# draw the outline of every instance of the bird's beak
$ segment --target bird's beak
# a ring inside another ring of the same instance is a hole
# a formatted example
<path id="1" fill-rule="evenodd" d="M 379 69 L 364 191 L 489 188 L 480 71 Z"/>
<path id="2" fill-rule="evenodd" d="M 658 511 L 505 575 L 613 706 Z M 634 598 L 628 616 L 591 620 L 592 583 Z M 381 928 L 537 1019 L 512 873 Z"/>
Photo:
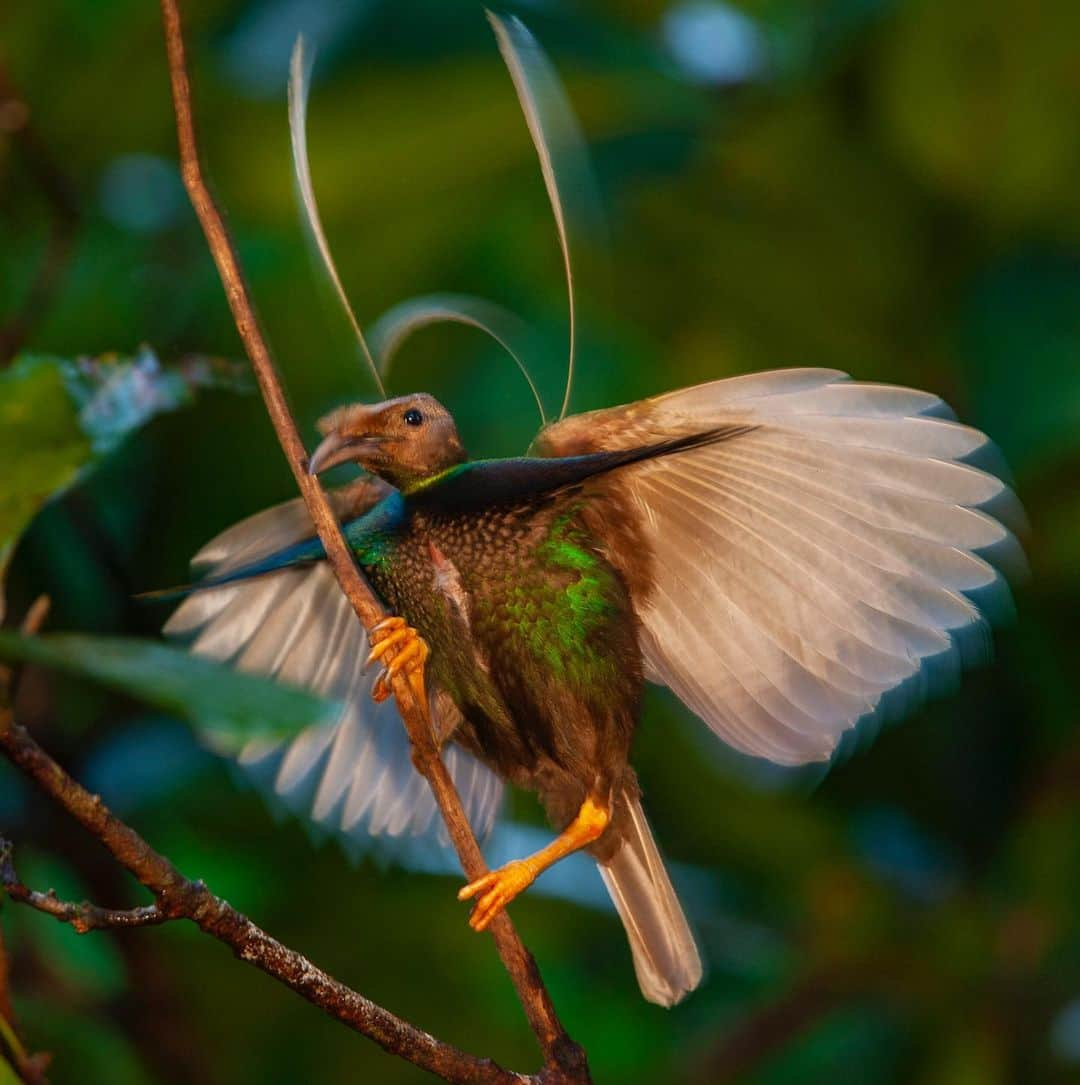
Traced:
<path id="1" fill-rule="evenodd" d="M 371 435 L 350 436 L 339 430 L 332 430 L 319 444 L 308 461 L 308 475 L 315 476 L 332 467 L 342 463 L 359 460 L 364 451 L 374 451 L 381 442 L 377 436 Z"/>

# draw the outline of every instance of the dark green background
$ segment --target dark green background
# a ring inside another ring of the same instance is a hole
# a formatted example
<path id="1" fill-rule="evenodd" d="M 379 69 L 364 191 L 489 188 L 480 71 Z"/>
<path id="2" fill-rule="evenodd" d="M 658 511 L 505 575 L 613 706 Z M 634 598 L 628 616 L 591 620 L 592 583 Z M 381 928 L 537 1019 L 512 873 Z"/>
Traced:
<path id="1" fill-rule="evenodd" d="M 673 1012 L 641 1002 L 614 915 L 531 894 L 512 908 L 570 1030 L 589 1050 L 597 1083 L 714 1082 L 957 1085 L 1074 1081 L 1080 1072 L 1080 750 L 1077 731 L 1080 570 L 1080 10 L 1073 0 L 764 0 L 744 3 L 764 58 L 751 77 L 723 87 L 688 80 L 667 45 L 668 5 L 639 0 L 587 6 L 524 4 L 521 11 L 560 68 L 590 143 L 610 227 L 610 275 L 592 241 L 582 266 L 580 410 L 749 369 L 822 365 L 937 392 L 1001 444 L 1030 515 L 1033 580 L 1017 591 L 1019 621 L 999 635 L 997 661 L 820 780 L 773 781 L 718 753 L 700 726 L 667 697 L 650 698 L 636 756 L 658 838 L 684 869 L 687 900 L 712 965 L 705 987 Z M 439 289 L 481 293 L 516 309 L 539 329 L 532 360 L 550 403 L 557 402 L 565 353 L 565 302 L 557 246 L 535 158 L 508 79 L 479 5 L 380 1 L 322 4 L 185 3 L 202 147 L 305 435 L 328 406 L 371 393 L 344 321 L 311 269 L 293 208 L 284 99 L 285 57 L 297 26 L 332 11 L 316 75 L 310 122 L 313 168 L 325 224 L 362 321 L 408 295 Z M 342 979 L 444 1038 L 522 1070 L 536 1066 L 534 1045 L 488 940 L 469 933 L 453 881 L 366 860 L 353 869 L 334 846 L 313 847 L 300 825 L 275 822 L 220 764 L 198 754 L 185 729 L 88 687 L 26 671 L 18 707 L 48 746 L 178 864 Z M 175 169 L 175 137 L 156 5 L 145 0 L 8 4 L 0 16 L 0 55 L 41 143 L 78 198 L 74 253 L 26 347 L 68 356 L 153 346 L 164 359 L 241 351 L 217 279 Z M 34 1048 L 55 1051 L 55 1085 L 425 1080 L 182 926 L 81 939 L 44 917 L 3 908 L 23 1031 Z M 293 491 L 258 398 L 218 393 L 150 425 L 37 522 L 16 555 L 10 593 L 15 612 L 40 590 L 54 595 L 53 628 L 153 635 L 163 616 L 130 596 L 184 578 L 187 556 L 226 524 Z M 391 391 L 431 390 L 452 408 L 473 454 L 520 452 L 536 425 L 526 390 L 510 365 L 465 329 L 426 330 L 401 356 Z M 137 897 L 98 847 L 2 772 L 0 826 L 17 838 L 25 880 L 115 905 Z M 15 311 L 42 256 L 51 207 L 17 145 L 0 134 L 0 311 Z M 756 1018 L 762 1042 L 740 1073 L 721 1078 L 726 1039 Z M 532 799 L 516 797 L 514 816 L 538 821 Z"/>

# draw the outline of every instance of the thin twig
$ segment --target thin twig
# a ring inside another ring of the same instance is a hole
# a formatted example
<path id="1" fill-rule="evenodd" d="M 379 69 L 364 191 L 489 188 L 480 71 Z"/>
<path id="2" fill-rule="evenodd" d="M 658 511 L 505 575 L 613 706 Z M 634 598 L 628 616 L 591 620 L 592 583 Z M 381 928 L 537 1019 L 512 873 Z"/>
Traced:
<path id="1" fill-rule="evenodd" d="M 153 923 L 188 918 L 206 933 L 229 946 L 237 957 L 266 973 L 349 1027 L 371 1038 L 386 1050 L 448 1081 L 468 1085 L 525 1085 L 533 1080 L 446 1044 L 337 981 L 300 954 L 281 944 L 201 883 L 187 879 L 135 831 L 112 814 L 99 797 L 89 793 L 68 774 L 38 745 L 29 732 L 15 721 L 9 708 L 0 706 L 0 750 L 46 794 L 88 830 L 155 898 Z M 149 915 L 149 908 L 126 913 L 96 909 L 92 906 L 51 903 L 48 894 L 21 893 L 9 860 L 2 880 L 13 879 L 17 887 L 10 899 L 38 908 L 78 927 L 66 910 L 92 908 L 95 918 Z M 95 924 L 100 926 L 143 925 L 148 921 Z"/>
<path id="2" fill-rule="evenodd" d="M 104 908 L 88 902 L 74 903 L 60 900 L 52 889 L 42 892 L 29 889 L 20 880 L 14 867 L 13 848 L 10 842 L 0 836 L 0 885 L 11 900 L 28 906 L 70 925 L 81 934 L 100 929 L 123 929 L 163 924 L 172 918 L 164 913 L 155 904 L 122 910 Z"/>
<path id="3" fill-rule="evenodd" d="M 20 624 L 20 632 L 26 636 L 34 636 L 39 632 L 47 618 L 51 607 L 51 598 L 46 594 L 42 594 L 35 599 L 25 614 Z M 5 663 L 0 663 L 0 691 L 5 693 L 9 689 L 13 673 L 11 666 Z"/>
<path id="4" fill-rule="evenodd" d="M 320 483 L 306 472 L 307 455 L 288 406 L 275 365 L 260 330 L 242 272 L 221 215 L 204 180 L 199 159 L 178 0 L 161 0 L 183 180 L 222 280 L 233 318 L 250 360 L 278 438 L 338 582 L 361 622 L 369 629 L 386 615 L 358 570 Z M 572 1041 L 561 1024 L 535 962 L 522 943 L 505 912 L 491 926 L 498 951 L 513 982 L 528 1019 L 544 1053 L 548 1082 L 583 1083 L 590 1081 L 585 1051 Z M 425 707 L 416 703 L 405 675 L 396 676 L 392 686 L 414 750 L 414 763 L 430 785 L 467 878 L 472 882 L 488 871 L 451 778 L 438 753 Z"/>
<path id="5" fill-rule="evenodd" d="M 49 595 L 43 594 L 37 597 L 27 610 L 20 624 L 20 632 L 25 636 L 35 636 L 39 633 L 48 617 L 51 607 L 51 599 Z"/>

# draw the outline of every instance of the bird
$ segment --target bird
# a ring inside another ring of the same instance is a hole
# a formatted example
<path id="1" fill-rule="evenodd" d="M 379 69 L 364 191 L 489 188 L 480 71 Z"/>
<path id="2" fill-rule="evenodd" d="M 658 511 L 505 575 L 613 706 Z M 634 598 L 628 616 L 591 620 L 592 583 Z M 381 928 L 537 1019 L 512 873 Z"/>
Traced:
<path id="1" fill-rule="evenodd" d="M 347 826 L 365 802 L 411 817 L 406 776 L 380 782 L 364 716 L 388 698 L 387 675 L 405 673 L 429 706 L 437 737 L 506 782 L 537 792 L 558 835 L 549 847 L 468 884 L 460 896 L 476 901 L 470 924 L 480 931 L 549 865 L 584 847 L 595 857 L 628 933 L 640 986 L 648 999 L 670 1006 L 698 984 L 701 957 L 648 825 L 630 755 L 646 678 L 669 686 L 729 747 L 785 766 L 827 760 L 848 728 L 887 709 L 890 695 L 923 696 L 986 651 L 986 614 L 997 617 L 1010 606 L 1005 574 L 1022 575 L 1021 512 L 982 433 L 952 420 L 940 399 L 925 392 L 852 381 L 836 370 L 790 369 L 723 379 L 619 407 L 568 417 L 541 430 L 528 457 L 468 460 L 450 412 L 427 393 L 341 407 L 323 419 L 309 471 L 355 462 L 368 477 L 333 494 L 346 541 L 391 616 L 373 630 L 370 645 L 330 574 L 322 547 L 298 499 L 234 526 L 196 557 L 210 573 L 170 619 L 166 632 L 192 638 L 193 650 L 341 698 L 349 707 L 338 727 L 295 740 L 276 776 L 279 792 L 301 791 L 317 819 Z M 468 805 L 482 799 L 486 778 L 457 772 Z M 363 665 L 391 656 L 375 677 Z"/>
<path id="2" fill-rule="evenodd" d="M 285 804 L 327 828 L 395 834 L 423 831 L 432 822 L 434 803 L 412 766 L 388 679 L 404 674 L 423 706 L 471 820 L 481 833 L 492 824 L 505 783 L 537 793 L 556 834 L 549 845 L 466 884 L 458 896 L 472 903 L 470 925 L 483 931 L 542 871 L 581 849 L 594 857 L 627 933 L 635 973 L 645 999 L 672 1007 L 703 980 L 702 957 L 647 820 L 631 753 L 647 682 L 668 687 L 725 745 L 785 767 L 830 761 L 846 735 L 907 711 L 989 653 L 989 627 L 1012 610 L 1009 582 L 1025 575 L 1023 512 L 995 446 L 931 393 L 857 380 L 830 368 L 794 368 L 731 376 L 586 414 L 567 414 L 573 363 L 573 321 L 564 410 L 542 425 L 525 456 L 469 459 L 452 414 L 424 392 L 342 405 L 320 419 L 310 474 L 348 463 L 363 474 L 329 495 L 352 555 L 390 615 L 368 632 L 355 620 L 299 498 L 254 515 L 213 539 L 193 560 L 198 579 L 164 628 L 199 654 L 309 688 L 341 704 L 337 722 L 282 743 L 252 742 L 239 760 Z M 541 157 L 550 166 L 549 137 L 534 98 L 549 77 L 524 27 L 492 18 Z M 298 183 L 310 230 L 334 282 L 340 286 L 315 209 L 305 148 L 303 61 L 296 49 L 291 113 Z M 387 343 L 432 318 L 474 323 L 502 342 L 513 338 L 477 302 L 444 299 L 415 306 L 374 339 Z M 544 169 L 565 255 L 572 310 L 569 252 L 552 171 Z M 377 381 L 377 365 L 356 326 Z"/>

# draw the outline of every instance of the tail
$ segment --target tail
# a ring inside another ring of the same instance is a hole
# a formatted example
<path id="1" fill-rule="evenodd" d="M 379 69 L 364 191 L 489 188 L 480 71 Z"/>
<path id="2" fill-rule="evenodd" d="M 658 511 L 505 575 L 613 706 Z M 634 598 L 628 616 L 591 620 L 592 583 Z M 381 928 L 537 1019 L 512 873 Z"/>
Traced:
<path id="1" fill-rule="evenodd" d="M 667 1007 L 674 1005 L 699 985 L 703 974 L 702 962 L 692 933 L 665 868 L 639 801 L 628 799 L 630 833 L 621 848 L 609 862 L 598 867 L 626 930 L 632 953 L 635 970 L 643 995 L 648 1001 Z"/>

